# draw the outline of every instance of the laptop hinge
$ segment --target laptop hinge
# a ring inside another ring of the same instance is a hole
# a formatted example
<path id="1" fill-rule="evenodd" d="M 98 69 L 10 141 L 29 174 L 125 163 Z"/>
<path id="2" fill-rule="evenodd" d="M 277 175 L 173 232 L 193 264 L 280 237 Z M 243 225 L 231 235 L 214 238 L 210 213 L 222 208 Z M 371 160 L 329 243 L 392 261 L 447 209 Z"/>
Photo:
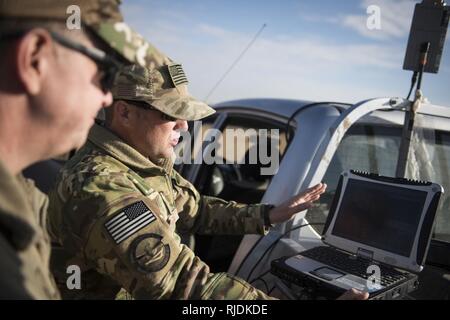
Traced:
<path id="1" fill-rule="evenodd" d="M 357 251 L 356 255 L 358 258 L 362 258 L 368 260 L 373 260 L 373 251 L 367 250 L 368 249 L 358 248 Z"/>

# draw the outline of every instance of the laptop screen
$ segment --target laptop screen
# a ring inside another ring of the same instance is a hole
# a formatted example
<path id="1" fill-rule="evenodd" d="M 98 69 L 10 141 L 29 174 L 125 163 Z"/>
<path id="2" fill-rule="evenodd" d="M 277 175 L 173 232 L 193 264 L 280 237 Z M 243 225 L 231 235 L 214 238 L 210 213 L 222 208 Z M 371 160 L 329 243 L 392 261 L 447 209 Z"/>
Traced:
<path id="1" fill-rule="evenodd" d="M 349 179 L 342 202 L 336 216 L 334 227 L 331 233 L 336 236 L 357 242 L 406 257 L 410 256 L 422 212 L 428 192 L 381 184 L 373 183 L 361 180 Z"/>

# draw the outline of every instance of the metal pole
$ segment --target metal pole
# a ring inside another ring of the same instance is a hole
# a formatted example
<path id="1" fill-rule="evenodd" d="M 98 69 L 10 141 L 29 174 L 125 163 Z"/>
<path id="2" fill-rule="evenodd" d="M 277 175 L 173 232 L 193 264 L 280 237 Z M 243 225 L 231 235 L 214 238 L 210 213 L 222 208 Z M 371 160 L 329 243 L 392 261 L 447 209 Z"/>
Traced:
<path id="1" fill-rule="evenodd" d="M 421 87 L 422 77 L 427 60 L 428 51 L 431 43 L 427 42 L 422 44 L 421 48 L 419 77 L 417 88 L 416 90 L 414 102 L 408 106 L 405 112 L 405 116 L 399 153 L 396 170 L 396 177 L 404 178 L 406 173 L 406 169 L 412 137 L 414 129 L 415 120 L 416 114 L 419 108 L 422 101 L 422 93 L 420 89 Z"/>

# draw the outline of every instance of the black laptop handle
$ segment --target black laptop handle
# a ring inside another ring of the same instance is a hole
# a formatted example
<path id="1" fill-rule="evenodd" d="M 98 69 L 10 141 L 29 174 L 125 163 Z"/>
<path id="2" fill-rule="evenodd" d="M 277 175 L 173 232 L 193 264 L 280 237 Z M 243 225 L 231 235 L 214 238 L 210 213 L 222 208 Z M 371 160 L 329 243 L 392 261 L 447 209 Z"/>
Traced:
<path id="1" fill-rule="evenodd" d="M 407 185 L 428 186 L 432 184 L 431 182 L 415 180 L 411 179 L 395 177 L 390 177 L 378 175 L 378 174 L 355 170 L 350 170 L 351 173 L 360 176 L 380 181 Z"/>

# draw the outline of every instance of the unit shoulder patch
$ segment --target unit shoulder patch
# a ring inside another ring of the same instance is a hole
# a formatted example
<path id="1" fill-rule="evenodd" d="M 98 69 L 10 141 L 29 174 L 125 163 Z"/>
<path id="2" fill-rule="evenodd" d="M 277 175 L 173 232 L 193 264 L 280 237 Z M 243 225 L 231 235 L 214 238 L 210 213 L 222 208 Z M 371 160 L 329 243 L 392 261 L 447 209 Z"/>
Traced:
<path id="1" fill-rule="evenodd" d="M 168 264 L 170 257 L 170 245 L 165 243 L 162 236 L 152 233 L 139 236 L 135 239 L 130 246 L 129 251 L 130 259 L 135 265 L 138 271 L 145 273 L 156 272 L 161 270 Z"/>

